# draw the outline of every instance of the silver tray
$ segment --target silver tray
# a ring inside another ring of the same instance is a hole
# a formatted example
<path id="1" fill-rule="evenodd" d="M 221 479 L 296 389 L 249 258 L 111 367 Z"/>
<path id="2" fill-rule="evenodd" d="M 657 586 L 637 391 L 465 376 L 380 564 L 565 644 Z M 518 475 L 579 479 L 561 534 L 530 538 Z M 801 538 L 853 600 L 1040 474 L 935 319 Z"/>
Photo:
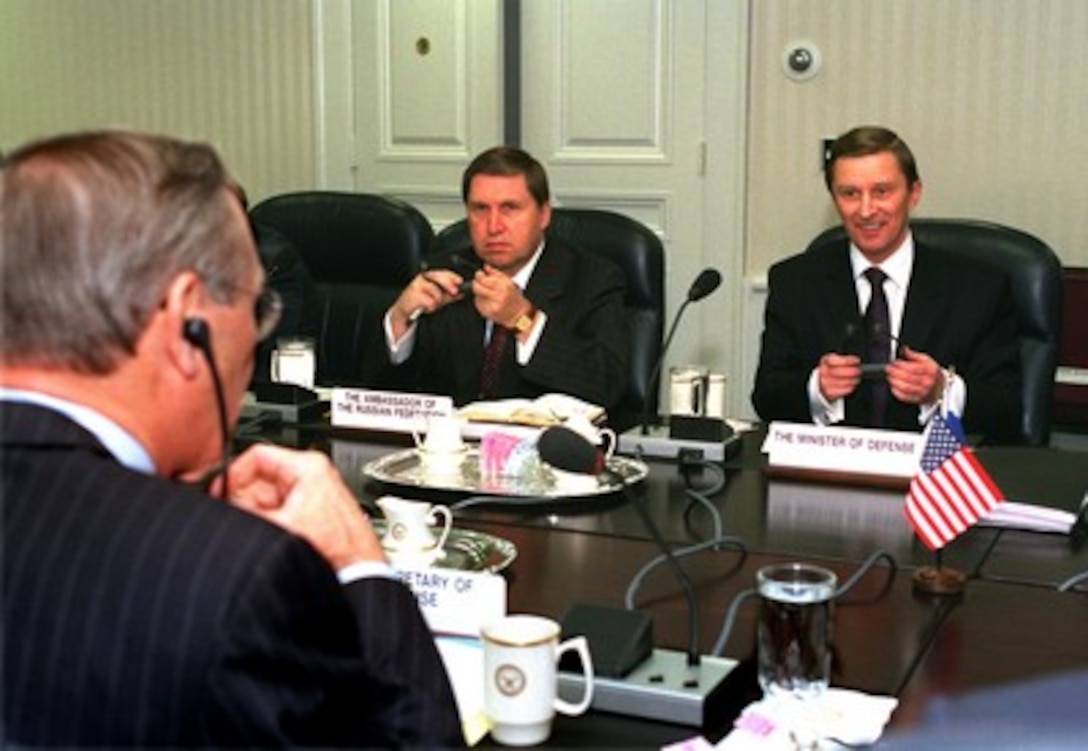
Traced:
<path id="1" fill-rule="evenodd" d="M 649 472 L 646 463 L 629 457 L 613 456 L 607 460 L 608 472 L 593 476 L 562 472 L 538 461 L 532 471 L 513 477 L 483 477 L 480 470 L 478 447 L 472 446 L 467 451 L 457 471 L 436 473 L 423 466 L 415 449 L 402 450 L 369 462 L 362 469 L 367 477 L 381 482 L 404 486 L 489 495 L 538 497 L 552 499 L 589 497 L 610 494 L 622 489 L 623 484 L 634 484 L 644 479 Z"/>
<path id="2" fill-rule="evenodd" d="M 407 556 L 399 556 L 393 551 L 386 551 L 391 563 L 395 566 L 399 563 L 405 563 L 414 567 L 423 566 L 464 571 L 496 573 L 506 568 L 517 556 L 517 549 L 513 543 L 505 539 L 481 532 L 453 527 L 450 532 L 443 547 L 443 554 L 411 554 Z M 372 524 L 379 537 L 383 536 L 386 530 L 386 521 L 379 519 L 373 519 Z"/>

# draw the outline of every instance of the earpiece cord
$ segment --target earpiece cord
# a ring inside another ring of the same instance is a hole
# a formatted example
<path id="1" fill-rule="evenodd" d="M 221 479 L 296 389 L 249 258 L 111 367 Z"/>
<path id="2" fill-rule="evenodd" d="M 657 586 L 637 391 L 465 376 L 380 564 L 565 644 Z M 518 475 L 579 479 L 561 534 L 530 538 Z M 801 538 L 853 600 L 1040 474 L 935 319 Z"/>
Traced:
<path id="1" fill-rule="evenodd" d="M 211 335 L 205 322 L 196 319 L 204 328 L 198 333 L 194 332 L 189 339 L 200 351 L 208 364 L 214 388 L 220 428 L 222 452 L 219 467 L 214 469 L 207 477 L 212 478 L 217 474 L 222 478 L 220 498 L 227 501 L 230 497 L 227 472 L 230 461 L 231 449 L 231 437 L 224 390 L 210 342 Z"/>
<path id="2" fill-rule="evenodd" d="M 224 391 L 215 362 L 209 351 L 207 354 L 212 375 L 220 423 L 222 446 L 222 453 L 220 470 L 222 481 L 220 497 L 224 500 L 229 500 L 230 496 L 228 484 L 228 469 L 231 456 L 231 438 Z"/>

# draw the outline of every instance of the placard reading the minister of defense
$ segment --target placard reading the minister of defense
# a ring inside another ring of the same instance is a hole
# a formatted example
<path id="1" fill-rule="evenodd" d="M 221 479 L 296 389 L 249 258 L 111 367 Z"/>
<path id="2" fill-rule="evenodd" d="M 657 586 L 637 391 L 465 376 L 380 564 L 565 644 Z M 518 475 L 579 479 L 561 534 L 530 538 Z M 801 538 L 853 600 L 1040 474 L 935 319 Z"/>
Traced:
<path id="1" fill-rule="evenodd" d="M 909 432 L 777 422 L 771 422 L 761 451 L 769 455 L 769 464 L 774 467 L 831 472 L 841 472 L 888 477 L 909 478 L 916 474 L 924 445 L 924 435 Z"/>
<path id="2" fill-rule="evenodd" d="M 387 431 L 408 432 L 425 430 L 427 419 L 433 417 L 446 417 L 455 414 L 451 397 L 425 394 L 357 389 L 335 388 L 332 393 L 331 408 L 331 425 L 338 427 L 348 427 Z"/>

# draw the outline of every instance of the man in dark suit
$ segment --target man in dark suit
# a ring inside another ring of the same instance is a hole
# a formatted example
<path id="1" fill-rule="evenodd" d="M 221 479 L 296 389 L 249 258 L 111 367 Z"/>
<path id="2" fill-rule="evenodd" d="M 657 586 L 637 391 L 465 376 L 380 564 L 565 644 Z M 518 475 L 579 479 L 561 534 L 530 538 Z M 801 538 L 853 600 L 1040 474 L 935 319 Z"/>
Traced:
<path id="1" fill-rule="evenodd" d="M 547 179 L 543 167 L 524 150 L 498 146 L 477 156 L 463 174 L 462 189 L 472 246 L 443 259 L 430 259 L 429 268 L 412 279 L 384 318 L 385 346 L 368 354 L 365 366 L 369 381 L 381 387 L 447 394 L 459 405 L 478 399 L 533 397 L 550 392 L 568 393 L 609 409 L 618 403 L 626 387 L 629 355 L 623 304 L 625 281 L 622 271 L 608 262 L 544 235 L 552 214 Z"/>
<path id="2" fill-rule="evenodd" d="M 839 137 L 830 148 L 824 178 L 850 241 L 837 246 L 792 257 L 771 267 L 760 361 L 752 401 L 761 419 L 920 430 L 938 408 L 962 414 L 967 431 L 997 442 L 1019 440 L 1021 419 L 1017 322 L 1007 278 L 985 265 L 913 241 L 908 216 L 921 198 L 922 186 L 912 152 L 894 132 L 880 127 L 858 127 Z"/>
<path id="3" fill-rule="evenodd" d="M 392 573 L 368 519 L 325 455 L 270 446 L 253 447 L 225 467 L 222 460 L 253 366 L 256 342 L 275 327 L 280 307 L 266 285 L 245 214 L 227 174 L 212 148 L 151 135 L 113 131 L 57 137 L 29 145 L 10 154 L 0 170 L 0 272 L 4 280 L 0 334 L 0 452 L 3 505 L 3 741 L 14 746 L 331 747 L 462 746 L 463 739 L 448 678 L 411 592 Z M 183 481 L 210 475 L 218 499 Z"/>

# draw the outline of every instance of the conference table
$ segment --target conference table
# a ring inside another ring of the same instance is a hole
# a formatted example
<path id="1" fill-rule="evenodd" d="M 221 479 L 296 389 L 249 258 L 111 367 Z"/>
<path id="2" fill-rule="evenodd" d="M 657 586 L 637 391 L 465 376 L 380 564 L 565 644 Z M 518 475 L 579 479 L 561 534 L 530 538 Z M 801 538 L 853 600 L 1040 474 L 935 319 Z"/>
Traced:
<path id="1" fill-rule="evenodd" d="M 731 602 L 754 585 L 755 571 L 771 562 L 808 561 L 831 568 L 845 582 L 871 557 L 875 564 L 836 605 L 832 685 L 899 699 L 888 728 L 894 734 L 922 726 L 935 701 L 1070 670 L 1088 670 L 1088 587 L 1058 587 L 1088 569 L 1088 546 L 1073 543 L 1070 536 L 975 526 L 943 549 L 939 564 L 965 573 L 968 584 L 960 595 L 931 595 L 914 588 L 913 572 L 936 563 L 934 554 L 913 536 L 902 510 L 903 489 L 785 478 L 768 469 L 760 430 L 744 435 L 738 453 L 723 462 L 646 461 L 648 475 L 625 492 L 507 505 L 502 500 L 456 510 L 455 527 L 498 536 L 515 544 L 518 554 L 502 574 L 508 581 L 508 610 L 560 618 L 575 602 L 621 609 L 631 577 L 661 552 L 634 503 L 641 503 L 671 549 L 681 549 L 721 537 L 730 539 L 681 558 L 698 602 L 697 645 L 703 655 L 716 645 Z M 760 696 L 755 677 L 755 597 L 742 602 L 721 654 L 740 662 L 727 679 L 722 703 L 701 728 L 592 711 L 579 718 L 558 717 L 549 745 L 557 747 L 661 747 L 699 734 L 715 741 L 727 733 L 741 710 Z M 456 505 L 458 494 L 373 481 L 363 473 L 367 464 L 411 445 L 405 437 L 333 428 L 322 421 L 243 432 L 243 440 L 268 440 L 328 452 L 365 508 L 378 516 L 374 501 L 384 493 Z M 979 457 L 1010 496 L 1049 502 L 1053 496 L 1088 491 L 1088 456 L 1053 449 L 979 448 Z M 679 579 L 664 565 L 643 580 L 635 606 L 652 614 L 655 646 L 685 651 L 691 643 L 688 602 Z"/>

